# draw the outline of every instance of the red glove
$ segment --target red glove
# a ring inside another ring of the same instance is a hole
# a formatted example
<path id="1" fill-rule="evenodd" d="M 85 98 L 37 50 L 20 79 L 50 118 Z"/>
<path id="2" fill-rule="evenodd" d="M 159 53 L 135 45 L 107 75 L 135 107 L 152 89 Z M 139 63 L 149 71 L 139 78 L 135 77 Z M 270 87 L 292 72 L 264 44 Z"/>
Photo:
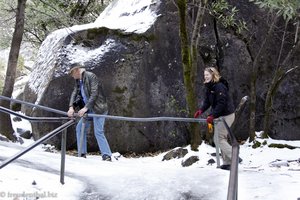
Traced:
<path id="1" fill-rule="evenodd" d="M 194 117 L 194 118 L 198 118 L 202 113 L 202 110 L 199 110 L 195 112 Z"/>
<path id="2" fill-rule="evenodd" d="M 214 117 L 211 115 L 209 115 L 206 120 L 208 122 L 206 123 L 213 124 Z"/>

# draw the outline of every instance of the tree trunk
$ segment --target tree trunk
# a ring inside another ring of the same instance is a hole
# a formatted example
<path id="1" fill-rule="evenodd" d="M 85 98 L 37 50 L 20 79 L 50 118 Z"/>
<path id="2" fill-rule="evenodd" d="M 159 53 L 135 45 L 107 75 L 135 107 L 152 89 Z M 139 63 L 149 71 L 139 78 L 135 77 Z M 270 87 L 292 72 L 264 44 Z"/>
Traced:
<path id="1" fill-rule="evenodd" d="M 264 125 L 263 132 L 264 130 L 262 137 L 264 138 L 268 138 L 269 125 L 271 110 L 272 110 L 273 98 L 277 89 L 279 85 L 279 81 L 281 82 L 280 80 L 283 74 L 283 71 L 280 69 L 276 69 L 275 74 L 273 78 L 272 82 L 267 93 L 266 99 L 265 102 L 265 111 L 264 120 L 263 127 Z"/>
<path id="2" fill-rule="evenodd" d="M 11 97 L 13 91 L 16 75 L 17 64 L 18 60 L 20 47 L 21 45 L 24 28 L 25 10 L 26 0 L 18 0 L 15 27 L 12 40 L 8 63 L 5 80 L 4 86 L 3 90 L 2 95 L 7 97 Z M 0 133 L 4 135 L 9 139 L 14 141 L 16 139 L 12 132 L 14 132 L 12 126 L 10 118 L 10 115 L 0 112 Z M 0 104 L 0 105 L 6 108 L 10 108 L 10 102 L 2 100 L 1 99 Z"/>
<path id="3" fill-rule="evenodd" d="M 181 46 L 182 58 L 184 82 L 185 87 L 186 91 L 186 98 L 188 110 L 189 115 L 192 116 L 192 114 L 196 109 L 196 97 L 193 85 L 191 78 L 192 68 L 192 60 L 190 51 L 189 47 L 188 36 L 186 25 L 186 0 L 178 0 L 177 2 L 179 11 L 180 21 L 180 32 Z M 196 142 L 195 136 L 200 132 L 196 133 L 197 129 L 195 124 L 193 123 L 192 122 L 190 131 L 191 145 L 192 150 L 196 150 L 198 147 L 197 140 Z"/>
<path id="4" fill-rule="evenodd" d="M 179 17 L 180 23 L 179 21 L 180 26 L 179 28 L 181 44 L 181 52 L 183 69 L 184 83 L 186 91 L 186 97 L 188 112 L 190 116 L 193 110 L 193 105 L 192 101 L 195 101 L 193 91 L 190 73 L 191 75 L 191 59 L 189 46 L 187 29 L 186 26 L 186 0 L 178 0 L 177 3 L 178 8 L 179 12 Z M 193 129 L 193 125 L 190 130 L 191 146 L 193 146 L 193 139 L 194 134 L 192 133 Z"/>
<path id="5" fill-rule="evenodd" d="M 197 101 L 195 87 L 196 83 L 197 67 L 197 48 L 199 44 L 200 38 L 199 34 L 203 16 L 204 14 L 204 8 L 201 8 L 201 1 L 199 1 L 199 5 L 191 40 L 191 44 L 189 44 L 188 39 L 188 35 L 186 25 L 186 20 L 187 4 L 186 0 L 178 0 L 177 5 L 179 10 L 180 22 L 180 34 L 181 44 L 182 60 L 184 76 L 184 83 L 186 91 L 186 98 L 189 116 L 192 117 L 197 108 Z M 201 142 L 199 124 L 193 123 L 192 122 L 190 131 L 191 145 L 191 150 L 196 150 Z M 206 6 L 207 1 L 205 0 L 204 6 Z"/>
<path id="6" fill-rule="evenodd" d="M 70 12 L 70 17 L 76 19 L 76 20 L 81 21 L 84 16 L 86 13 L 87 9 L 90 5 L 91 4 L 95 2 L 95 0 L 90 0 L 86 2 L 84 2 L 81 0 L 77 0 L 76 4 L 75 4 Z"/>
<path id="7" fill-rule="evenodd" d="M 255 124 L 256 116 L 256 88 L 257 74 L 257 70 L 254 69 L 254 65 L 251 76 L 250 89 L 250 109 L 249 132 L 249 140 L 250 142 L 254 141 L 255 137 L 255 130 L 256 122 Z"/>
<path id="8" fill-rule="evenodd" d="M 256 85 L 258 74 L 258 70 L 259 68 L 258 63 L 259 65 L 259 60 L 265 49 L 266 44 L 267 42 L 271 37 L 271 33 L 272 33 L 274 29 L 274 25 L 276 24 L 278 17 L 276 14 L 273 19 L 267 34 L 260 46 L 259 50 L 255 57 L 253 61 L 252 68 L 251 76 L 250 89 L 250 112 L 249 136 L 249 140 L 250 142 L 254 141 L 255 137 L 255 133 L 256 123 L 255 124 L 256 118 Z"/>
<path id="9" fill-rule="evenodd" d="M 268 90 L 265 102 L 265 114 L 264 119 L 263 138 L 268 138 L 270 126 L 270 117 L 273 103 L 273 99 L 275 95 L 278 88 L 279 88 L 280 84 L 288 74 L 298 68 L 298 66 L 295 67 L 284 72 L 282 68 L 288 68 L 288 62 L 290 62 L 290 59 L 295 56 L 295 52 L 300 48 L 300 41 L 295 41 L 297 42 L 294 47 L 290 50 L 288 54 L 280 66 L 279 64 L 279 60 L 278 58 L 278 62 L 274 77 L 273 78 L 270 86 Z M 285 36 L 284 34 L 283 39 Z M 281 57 L 281 55 L 278 56 Z"/>
<path id="10" fill-rule="evenodd" d="M 192 92 L 191 97 L 193 98 L 189 105 L 192 111 L 191 114 L 192 114 L 196 111 L 197 107 L 196 83 L 197 70 L 198 66 L 198 48 L 200 41 L 200 29 L 202 24 L 203 18 L 207 4 L 207 0 L 204 0 L 203 6 L 201 0 L 198 1 L 200 2 L 196 2 L 198 6 L 197 16 L 196 17 L 192 34 L 190 49 L 191 55 L 191 74 L 190 72 L 191 90 Z M 201 136 L 202 134 L 198 123 L 192 123 L 191 126 L 191 149 L 195 151 L 202 142 Z"/>

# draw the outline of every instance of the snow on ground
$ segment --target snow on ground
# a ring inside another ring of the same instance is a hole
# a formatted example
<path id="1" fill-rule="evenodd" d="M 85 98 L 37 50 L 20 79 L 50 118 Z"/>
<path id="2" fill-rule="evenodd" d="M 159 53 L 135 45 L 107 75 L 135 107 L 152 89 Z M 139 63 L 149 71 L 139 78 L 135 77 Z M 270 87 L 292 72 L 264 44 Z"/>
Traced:
<path id="1" fill-rule="evenodd" d="M 207 161 L 211 158 L 216 159 L 210 155 L 215 152 L 215 148 L 203 143 L 197 152 L 190 151 L 190 146 L 186 147 L 190 152 L 182 159 L 175 159 L 168 161 L 162 161 L 165 152 L 153 157 L 126 158 L 115 152 L 113 162 L 102 161 L 100 156 L 90 155 L 85 159 L 67 155 L 66 164 L 65 185 L 60 184 L 60 153 L 45 152 L 45 146 L 41 145 L 0 170 L 0 199 L 14 199 L 18 194 L 20 199 L 30 200 L 37 196 L 41 199 L 60 199 L 65 200 L 88 199 L 123 200 L 182 200 L 187 199 L 200 200 L 219 200 L 226 199 L 229 177 L 229 171 L 218 169 L 215 164 L 207 166 Z M 285 148 L 281 149 L 264 146 L 254 150 L 248 142 L 240 147 L 240 155 L 243 159 L 243 163 L 239 165 L 238 194 L 238 199 L 247 200 L 280 200 L 284 199 L 295 200 L 300 197 L 300 160 L 300 148 L 292 150 Z M 0 142 L 0 161 L 8 158 L 24 148 L 33 141 L 26 139 L 24 145 L 4 142 Z M 198 155 L 201 160 L 189 167 L 181 167 L 181 161 L 192 155 Z M 287 144 L 300 147 L 300 141 L 279 141 L 268 139 L 267 144 L 276 143 Z M 277 167 L 272 166 L 276 160 Z"/>

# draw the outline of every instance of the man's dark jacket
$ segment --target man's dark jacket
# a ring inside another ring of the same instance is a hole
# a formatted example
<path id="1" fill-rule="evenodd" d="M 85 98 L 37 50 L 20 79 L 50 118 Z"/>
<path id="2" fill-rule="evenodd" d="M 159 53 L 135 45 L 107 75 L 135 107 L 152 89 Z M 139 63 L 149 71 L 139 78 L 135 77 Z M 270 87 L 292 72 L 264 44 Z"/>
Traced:
<path id="1" fill-rule="evenodd" d="M 86 107 L 91 111 L 92 111 L 96 114 L 102 114 L 107 113 L 108 109 L 106 98 L 104 95 L 102 86 L 97 77 L 94 73 L 86 71 L 85 70 L 82 74 L 83 88 L 88 100 L 88 101 L 85 106 Z M 73 103 L 78 95 L 80 95 L 80 80 L 75 80 L 75 84 L 73 92 L 72 92 L 70 100 L 69 107 L 73 106 Z"/>

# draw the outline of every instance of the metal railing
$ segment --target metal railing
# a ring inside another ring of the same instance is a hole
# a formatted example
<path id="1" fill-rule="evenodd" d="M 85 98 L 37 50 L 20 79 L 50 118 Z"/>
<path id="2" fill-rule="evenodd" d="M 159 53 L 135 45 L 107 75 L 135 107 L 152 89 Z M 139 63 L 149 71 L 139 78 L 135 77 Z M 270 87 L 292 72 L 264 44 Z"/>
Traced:
<path id="1" fill-rule="evenodd" d="M 238 198 L 238 175 L 239 155 L 239 144 L 235 136 L 228 125 L 223 118 L 221 118 L 229 134 L 228 133 L 231 142 L 232 148 L 232 152 L 231 165 L 229 183 L 228 187 L 227 200 L 237 200 Z M 241 100 L 235 112 L 235 119 L 231 127 L 235 128 L 237 122 L 245 108 L 246 102 L 247 102 L 249 98 L 248 96 L 244 96 Z"/>
<path id="2" fill-rule="evenodd" d="M 9 109 L 0 106 L 0 111 L 4 112 L 8 114 L 14 115 L 32 122 L 59 122 L 69 120 L 69 121 L 47 134 L 26 148 L 0 164 L 0 169 L 1 169 L 18 158 L 20 157 L 34 148 L 38 145 L 48 140 L 62 132 L 61 149 L 61 160 L 60 183 L 64 184 L 65 160 L 66 148 L 66 133 L 68 127 L 76 123 L 76 118 L 62 117 L 30 117 L 23 115 L 17 113 Z M 143 122 L 166 121 L 191 122 L 206 122 L 205 119 L 186 118 L 172 117 L 160 117 L 140 118 L 128 117 L 105 115 L 91 114 L 87 114 L 83 117 L 99 117 L 116 120 L 128 121 Z M 3 99 L 12 102 L 23 104 L 31 107 L 38 108 L 51 112 L 67 116 L 67 112 L 62 111 L 51 108 L 44 106 L 38 105 L 31 103 L 3 96 L 0 95 L 0 99 Z M 76 114 L 75 117 L 79 117 Z"/>
<path id="3" fill-rule="evenodd" d="M 34 148 L 38 145 L 53 137 L 62 132 L 61 149 L 61 165 L 60 182 L 64 184 L 65 161 L 66 147 L 66 133 L 67 128 L 76 123 L 75 118 L 63 117 L 30 117 L 23 115 L 19 114 L 8 109 L 0 106 L 0 111 L 20 117 L 33 122 L 59 122 L 68 120 L 68 121 L 54 130 L 44 136 L 26 148 L 10 158 L 1 163 L 0 169 L 7 165 L 18 158 Z M 237 200 L 238 174 L 239 150 L 239 145 L 234 135 L 223 118 L 217 119 L 218 122 L 224 123 L 232 142 L 232 159 L 230 175 L 227 200 Z M 87 114 L 83 117 L 100 117 L 108 119 L 127 121 L 143 122 L 166 121 L 191 122 L 199 122 L 206 123 L 206 119 L 192 118 L 166 117 L 160 117 L 140 118 L 117 116 L 106 115 L 92 114 Z M 19 100 L 6 97 L 0 95 L 0 99 L 8 100 L 9 101 L 18 103 L 37 108 L 43 109 L 47 111 L 67 116 L 67 112 L 65 112 L 44 106 L 34 104 Z M 216 145 L 216 149 L 217 167 L 220 167 L 219 148 L 218 143 Z"/>
<path id="4" fill-rule="evenodd" d="M 227 200 L 237 200 L 238 198 L 238 173 L 239 155 L 239 144 L 236 139 L 234 135 L 230 129 L 228 125 L 222 117 L 222 120 L 229 134 L 230 140 L 231 140 L 232 150 L 231 166 L 230 171 L 229 185 L 228 186 Z"/>
<path id="5" fill-rule="evenodd" d="M 52 131 L 39 139 L 30 145 L 13 156 L 7 159 L 0 164 L 0 169 L 1 169 L 18 158 L 25 154 L 40 144 L 48 140 L 57 135 L 61 132 L 63 132 L 62 137 L 61 144 L 61 161 L 60 180 L 61 184 L 64 184 L 65 161 L 66 145 L 66 132 L 67 128 L 74 124 L 75 124 L 75 119 L 71 119 L 66 117 L 29 117 L 12 111 L 8 109 L 1 106 L 0 107 L 0 111 L 25 119 L 32 122 L 60 122 L 68 120 L 67 122 Z"/>

